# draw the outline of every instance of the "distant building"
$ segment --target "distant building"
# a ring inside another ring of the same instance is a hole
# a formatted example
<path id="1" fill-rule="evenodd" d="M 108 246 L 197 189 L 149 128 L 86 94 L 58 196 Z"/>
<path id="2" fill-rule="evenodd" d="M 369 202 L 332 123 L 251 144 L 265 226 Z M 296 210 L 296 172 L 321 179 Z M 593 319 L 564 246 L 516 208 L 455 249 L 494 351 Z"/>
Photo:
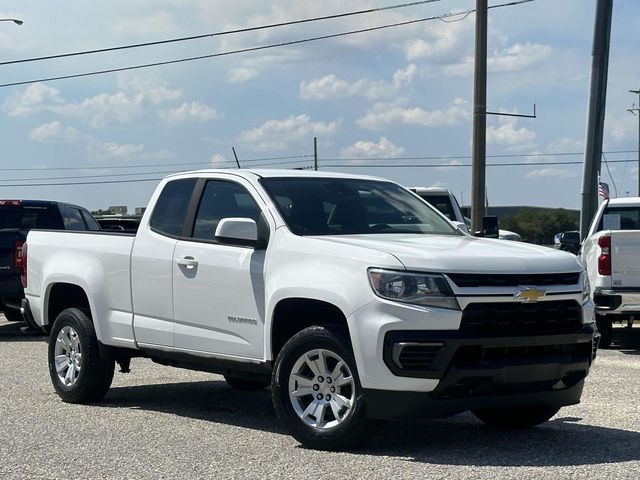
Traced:
<path id="1" fill-rule="evenodd" d="M 109 206 L 108 210 L 111 211 L 112 214 L 117 215 L 127 215 L 128 211 L 128 207 L 126 206 Z"/>
<path id="2" fill-rule="evenodd" d="M 137 216 L 141 216 L 145 213 L 146 209 L 146 207 L 135 207 L 135 215 Z"/>

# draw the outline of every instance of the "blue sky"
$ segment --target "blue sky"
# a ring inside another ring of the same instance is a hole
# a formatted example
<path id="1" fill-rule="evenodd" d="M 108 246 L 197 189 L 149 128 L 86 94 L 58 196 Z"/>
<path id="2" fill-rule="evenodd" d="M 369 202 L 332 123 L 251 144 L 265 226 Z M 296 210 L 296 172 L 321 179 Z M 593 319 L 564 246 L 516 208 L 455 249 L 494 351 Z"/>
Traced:
<path id="1" fill-rule="evenodd" d="M 456 22 L 435 21 L 343 38 L 129 72 L 0 89 L 1 140 L 2 144 L 0 198 L 60 199 L 95 209 L 117 204 L 145 206 L 157 182 L 56 186 L 14 187 L 10 184 L 144 179 L 164 176 L 162 172 L 231 165 L 234 145 L 241 160 L 311 155 L 313 136 L 317 137 L 321 169 L 384 176 L 408 186 L 446 186 L 468 203 L 472 169 L 456 165 L 471 163 L 467 158 L 405 161 L 397 157 L 463 157 L 470 154 L 473 81 L 474 15 Z M 535 156 L 541 153 L 582 152 L 584 141 L 595 0 L 538 0 L 525 4 L 490 11 L 488 109 L 529 113 L 536 102 L 538 119 L 488 118 L 488 155 L 518 155 L 488 161 L 551 164 L 488 168 L 488 197 L 492 205 L 532 205 L 576 208 L 580 205 L 581 165 L 552 165 L 552 161 L 580 161 L 582 156 Z M 15 17 L 25 20 L 22 26 L 0 21 L 0 59 L 7 60 L 193 35 L 395 4 L 391 1 L 368 0 L 336 1 L 148 0 L 81 3 L 62 0 L 55 2 L 3 1 L 0 18 Z M 333 33 L 475 8 L 474 0 L 441 0 L 432 4 L 343 19 L 120 52 L 0 67 L 2 83 L 194 56 Z M 636 0 L 615 0 L 614 5 L 605 142 L 605 151 L 637 150 L 637 121 L 627 110 L 636 99 L 628 90 L 640 88 L 639 36 L 640 6 Z M 619 196 L 637 193 L 638 163 L 611 163 L 612 182 L 603 166 L 603 180 L 617 187 Z M 280 160 L 282 167 L 311 165 L 310 157 Z M 394 165 L 451 164 L 448 168 L 402 168 Z M 636 153 L 611 154 L 609 160 L 634 159 Z M 268 160 L 245 165 L 273 164 L 279 161 Z M 35 180 L 61 176 L 58 180 Z"/>

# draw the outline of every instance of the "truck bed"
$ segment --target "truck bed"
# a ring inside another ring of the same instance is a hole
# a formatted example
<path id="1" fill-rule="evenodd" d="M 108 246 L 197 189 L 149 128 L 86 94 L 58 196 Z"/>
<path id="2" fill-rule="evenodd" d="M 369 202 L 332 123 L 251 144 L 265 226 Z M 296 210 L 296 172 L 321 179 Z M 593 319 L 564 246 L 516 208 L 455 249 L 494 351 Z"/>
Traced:
<path id="1" fill-rule="evenodd" d="M 135 234 L 99 232 L 72 232 L 61 230 L 31 230 L 27 238 L 29 251 L 27 268 L 29 287 L 29 292 L 41 292 L 43 279 L 48 276 L 51 281 L 53 275 L 68 282 L 73 280 L 86 291 L 99 292 L 90 302 L 92 310 L 100 320 L 95 322 L 96 330 L 103 329 L 109 330 L 98 332 L 100 338 L 113 345 L 130 346 L 134 344 L 132 321 L 132 304 L 130 270 L 130 257 L 134 242 Z M 35 322 L 43 326 L 54 319 L 47 319 L 47 312 L 42 310 L 41 305 L 46 304 L 46 298 L 40 298 L 36 293 L 27 294 Z M 77 274 L 83 271 L 92 273 L 84 276 Z M 44 297 L 51 292 L 46 291 Z"/>
<path id="2" fill-rule="evenodd" d="M 640 230 L 620 230 L 618 231 L 611 231 L 612 259 L 612 286 L 615 288 L 640 288 Z"/>

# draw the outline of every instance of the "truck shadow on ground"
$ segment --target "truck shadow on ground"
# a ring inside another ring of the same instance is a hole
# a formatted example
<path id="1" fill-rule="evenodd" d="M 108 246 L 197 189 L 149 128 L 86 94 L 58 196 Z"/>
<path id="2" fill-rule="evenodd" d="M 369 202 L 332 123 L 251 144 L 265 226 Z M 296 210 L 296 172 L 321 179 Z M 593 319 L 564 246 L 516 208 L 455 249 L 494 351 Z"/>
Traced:
<path id="1" fill-rule="evenodd" d="M 479 466 L 562 466 L 628 462 L 640 460 L 640 432 L 584 424 L 582 419 L 563 416 L 561 411 L 558 416 L 542 426 L 530 430 L 520 431 L 499 430 L 485 426 L 468 413 L 441 420 L 428 420 L 383 422 L 377 435 L 366 445 L 352 452 L 356 454 L 400 457 L 415 462 L 446 465 Z M 199 382 L 166 384 L 113 388 L 98 406 L 110 408 L 131 408 L 165 413 L 210 422 L 215 422 L 279 434 L 287 434 L 274 413 L 269 391 L 253 392 L 235 392 L 223 381 Z"/>
<path id="2" fill-rule="evenodd" d="M 640 328 L 614 328 L 613 341 L 611 348 L 613 350 L 617 350 L 625 354 L 632 355 L 640 355 Z"/>
<path id="3" fill-rule="evenodd" d="M 48 337 L 43 333 L 23 333 L 20 329 L 27 326 L 22 322 L 2 322 L 0 325 L 0 342 L 28 342 L 43 341 Z"/>

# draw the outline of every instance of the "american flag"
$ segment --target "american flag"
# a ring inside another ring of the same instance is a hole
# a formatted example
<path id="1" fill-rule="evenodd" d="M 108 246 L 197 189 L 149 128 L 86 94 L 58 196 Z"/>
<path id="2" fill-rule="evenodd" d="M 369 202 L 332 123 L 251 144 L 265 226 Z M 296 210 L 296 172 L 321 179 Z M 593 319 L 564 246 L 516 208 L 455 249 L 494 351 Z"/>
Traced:
<path id="1" fill-rule="evenodd" d="M 601 196 L 606 200 L 610 199 L 609 198 L 609 188 L 608 184 L 603 182 L 599 182 L 598 191 L 599 196 Z"/>

